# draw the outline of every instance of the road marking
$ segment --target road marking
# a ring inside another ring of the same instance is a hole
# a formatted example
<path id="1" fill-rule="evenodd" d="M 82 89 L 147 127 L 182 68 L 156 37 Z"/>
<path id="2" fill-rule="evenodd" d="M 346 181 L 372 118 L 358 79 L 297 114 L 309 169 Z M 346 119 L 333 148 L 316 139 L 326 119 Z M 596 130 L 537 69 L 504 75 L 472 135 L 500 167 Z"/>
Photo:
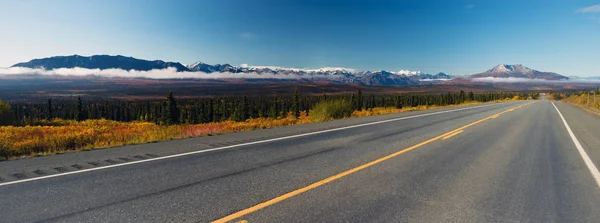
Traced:
<path id="1" fill-rule="evenodd" d="M 500 115 L 532 103 L 533 102 L 515 107 L 476 121 L 451 131 L 412 146 L 377 159 L 337 174 L 314 183 L 302 188 L 292 191 L 280 196 L 240 211 L 234 213 L 212 222 L 213 223 L 224 223 L 229 222 L 277 203 L 308 191 L 336 180 L 351 174 L 367 168 L 405 153 L 455 133 L 460 132 L 469 127 L 487 120 L 491 119 L 491 116 Z"/>
<path id="2" fill-rule="evenodd" d="M 240 221 L 236 222 L 238 223 L 248 223 L 248 221 L 246 220 L 242 220 Z"/>
<path id="3" fill-rule="evenodd" d="M 484 105 L 464 108 L 448 110 L 417 115 L 397 118 L 373 122 L 348 126 L 313 132 L 276 138 L 245 143 L 221 147 L 184 153 L 177 154 L 153 158 L 124 163 L 92 168 L 44 176 L 13 181 L 2 183 L 0 183 L 0 187 L 15 184 L 51 178 L 76 174 L 100 170 L 123 166 L 131 165 L 161 160 L 174 158 L 198 154 L 235 148 L 245 146 L 277 141 L 296 138 L 313 135 L 349 129 L 373 125 L 397 121 L 441 114 L 486 107 L 497 105 L 500 104 L 490 104 L 488 105 Z"/>
<path id="4" fill-rule="evenodd" d="M 463 132 L 463 130 L 459 130 L 461 131 L 456 131 L 451 134 L 448 135 L 442 138 L 442 140 L 445 140 L 457 135 Z M 490 119 L 492 119 L 495 117 L 490 116 Z"/>
<path id="5" fill-rule="evenodd" d="M 598 187 L 600 188 L 600 173 L 599 171 L 580 143 L 576 137 L 560 111 L 554 103 L 555 102 L 551 102 L 553 106 L 554 106 L 563 122 L 570 136 L 578 151 L 585 163 L 595 181 Z"/>
<path id="6" fill-rule="evenodd" d="M 495 115 L 490 118 L 494 119 L 500 117 L 498 116 L 500 115 Z"/>

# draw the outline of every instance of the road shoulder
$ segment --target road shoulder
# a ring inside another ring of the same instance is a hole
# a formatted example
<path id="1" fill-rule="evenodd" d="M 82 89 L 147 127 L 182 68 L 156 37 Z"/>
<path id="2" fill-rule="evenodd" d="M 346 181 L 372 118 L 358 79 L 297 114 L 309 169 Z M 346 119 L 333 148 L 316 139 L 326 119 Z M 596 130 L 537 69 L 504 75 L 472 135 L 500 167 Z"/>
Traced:
<path id="1" fill-rule="evenodd" d="M 596 167 L 600 166 L 600 117 L 567 103 L 561 102 L 554 102 L 557 107 L 563 115 L 566 121 L 581 144 L 583 148 L 594 163 Z"/>

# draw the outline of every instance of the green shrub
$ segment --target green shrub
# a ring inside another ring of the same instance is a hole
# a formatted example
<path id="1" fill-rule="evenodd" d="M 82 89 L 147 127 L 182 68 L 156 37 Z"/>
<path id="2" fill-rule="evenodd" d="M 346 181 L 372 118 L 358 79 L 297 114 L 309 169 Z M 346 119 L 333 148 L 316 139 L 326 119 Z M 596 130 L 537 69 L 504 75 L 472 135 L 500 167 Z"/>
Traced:
<path id="1" fill-rule="evenodd" d="M 322 101 L 316 104 L 313 108 L 310 113 L 310 118 L 311 122 L 320 122 L 327 121 L 335 119 L 339 119 L 351 116 L 352 112 L 353 112 L 351 104 L 342 99 L 337 100 L 328 100 Z"/>

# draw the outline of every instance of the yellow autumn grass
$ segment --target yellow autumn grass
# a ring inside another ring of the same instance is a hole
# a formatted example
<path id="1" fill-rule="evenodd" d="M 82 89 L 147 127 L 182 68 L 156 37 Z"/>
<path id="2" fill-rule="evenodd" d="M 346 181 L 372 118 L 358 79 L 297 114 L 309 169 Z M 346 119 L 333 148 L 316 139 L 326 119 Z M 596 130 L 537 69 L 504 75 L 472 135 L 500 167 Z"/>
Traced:
<path id="1" fill-rule="evenodd" d="M 303 111 L 298 119 L 289 113 L 285 118 L 274 119 L 270 118 L 257 118 L 249 119 L 243 122 L 228 121 L 190 125 L 177 125 L 167 126 L 146 122 L 121 122 L 101 119 L 95 120 L 78 121 L 57 119 L 50 121 L 41 121 L 39 126 L 26 126 L 22 127 L 6 126 L 0 127 L 0 159 L 7 159 L 30 156 L 53 154 L 65 152 L 104 148 L 184 138 L 204 136 L 243 131 L 309 123 L 311 119 Z M 429 109 L 443 107 L 441 106 L 420 106 L 400 109 L 394 108 L 375 108 L 371 110 L 354 111 L 350 117 L 360 117 Z M 476 104 L 479 102 L 469 102 L 460 105 Z"/>
<path id="2" fill-rule="evenodd" d="M 443 108 L 461 106 L 479 104 L 482 102 L 470 101 L 465 102 L 459 105 L 452 105 L 442 106 L 428 105 L 430 106 L 422 105 L 420 106 L 403 108 L 401 109 L 393 107 L 385 107 L 387 108 L 380 107 L 374 108 L 371 110 L 354 111 L 352 114 L 352 117 L 361 117 L 378 115 L 382 115 L 403 112 L 416 111 L 432 109 L 439 108 Z"/>
<path id="3" fill-rule="evenodd" d="M 585 94 L 576 95 L 572 95 L 568 97 L 561 100 L 562 101 L 578 106 L 587 110 L 593 113 L 600 115 L 600 95 L 596 95 L 596 103 L 594 104 L 593 94 L 592 93 L 589 97 L 589 102 L 587 93 L 583 93 Z"/>

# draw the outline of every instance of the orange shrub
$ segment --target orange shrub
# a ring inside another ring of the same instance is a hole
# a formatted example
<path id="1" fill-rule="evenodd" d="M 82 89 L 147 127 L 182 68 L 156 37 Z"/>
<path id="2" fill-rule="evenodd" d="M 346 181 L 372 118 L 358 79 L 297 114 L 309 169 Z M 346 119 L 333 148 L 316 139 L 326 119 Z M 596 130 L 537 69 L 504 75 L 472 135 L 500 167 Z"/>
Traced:
<path id="1" fill-rule="evenodd" d="M 296 118 L 289 112 L 286 117 L 277 119 L 269 118 L 259 118 L 249 119 L 243 122 L 227 121 L 213 123 L 176 125 L 167 126 L 146 122 L 121 122 L 101 119 L 97 120 L 88 120 L 79 122 L 71 120 L 63 120 L 57 119 L 49 121 L 39 121 L 37 126 L 16 127 L 12 126 L 0 126 L 0 157 L 9 158 L 36 155 L 59 153 L 67 151 L 72 151 L 111 147 L 167 140 L 172 139 L 194 137 L 274 127 L 310 123 L 310 118 L 305 112 L 301 112 L 300 117 Z M 401 109 L 393 108 L 375 108 L 371 110 L 354 111 L 351 117 L 360 117 L 434 108 L 431 106 L 420 106 Z"/>
<path id="2" fill-rule="evenodd" d="M 290 114 L 286 117 L 281 119 L 261 118 L 249 119 L 243 122 L 235 122 L 230 120 L 222 122 L 191 125 L 183 125 L 163 126 L 148 122 L 122 122 L 106 120 L 88 120 L 79 122 L 68 120 L 39 121 L 47 126 L 28 126 L 22 127 L 6 126 L 0 127 L 0 156 L 5 158 L 62 152 L 98 148 L 102 148 L 167 140 L 172 139 L 194 137 L 258 129 L 297 124 L 309 123 L 308 118 L 304 112 L 298 119 Z"/>

